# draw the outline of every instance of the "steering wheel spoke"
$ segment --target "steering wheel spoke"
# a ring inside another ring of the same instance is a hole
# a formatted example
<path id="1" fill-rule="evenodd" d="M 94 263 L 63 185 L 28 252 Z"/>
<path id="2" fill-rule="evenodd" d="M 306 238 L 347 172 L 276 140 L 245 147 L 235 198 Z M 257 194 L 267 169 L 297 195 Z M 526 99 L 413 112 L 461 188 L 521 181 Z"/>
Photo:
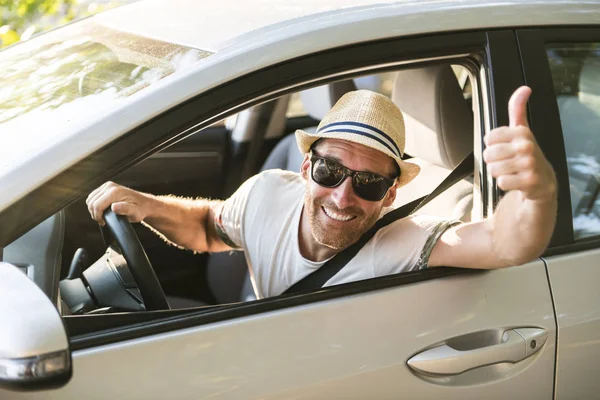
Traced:
<path id="1" fill-rule="evenodd" d="M 140 291 L 146 310 L 166 310 L 170 309 L 168 302 L 157 277 L 136 233 L 131 224 L 126 217 L 115 214 L 109 207 L 104 213 L 104 218 L 106 222 L 106 226 L 102 231 L 105 242 L 109 247 L 114 242 L 119 248 Z"/>

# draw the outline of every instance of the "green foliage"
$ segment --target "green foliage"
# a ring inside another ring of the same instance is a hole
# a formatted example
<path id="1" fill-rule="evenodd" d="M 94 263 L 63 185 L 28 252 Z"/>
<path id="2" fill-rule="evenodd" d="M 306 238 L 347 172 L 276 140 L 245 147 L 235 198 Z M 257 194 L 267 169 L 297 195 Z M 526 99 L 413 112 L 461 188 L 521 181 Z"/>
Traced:
<path id="1" fill-rule="evenodd" d="M 67 23 L 74 19 L 84 17 L 114 7 L 124 1 L 112 1 L 100 4 L 92 2 L 87 4 L 77 0 L 0 0 L 0 47 L 4 47 L 23 39 L 27 39 L 33 34 Z"/>
<path id="2" fill-rule="evenodd" d="M 165 75 L 172 71 L 159 68 L 153 69 L 119 61 L 111 49 L 102 44 L 91 41 L 71 42 L 69 43 L 51 43 L 27 52 L 20 53 L 0 61 L 0 69 L 5 74 L 4 87 L 0 87 L 0 124 L 24 114 L 35 110 L 39 112 L 60 107 L 77 99 L 96 94 L 111 95 L 116 98 L 118 92 L 123 96 L 134 92 L 149 84 L 145 81 Z"/>

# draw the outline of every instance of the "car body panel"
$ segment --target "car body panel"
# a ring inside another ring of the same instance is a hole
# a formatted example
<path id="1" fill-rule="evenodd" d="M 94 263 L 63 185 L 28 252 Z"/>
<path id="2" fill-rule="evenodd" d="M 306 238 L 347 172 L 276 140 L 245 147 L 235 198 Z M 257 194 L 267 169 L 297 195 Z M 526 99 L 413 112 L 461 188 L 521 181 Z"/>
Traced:
<path id="1" fill-rule="evenodd" d="M 285 41 L 294 36 L 327 28 L 343 29 L 334 36 L 322 35 L 319 41 L 309 41 L 300 48 L 293 48 L 296 55 L 306 54 L 356 41 L 362 37 L 368 40 L 404 35 L 498 27 L 579 24 L 591 17 L 582 14 L 596 12 L 597 1 L 580 1 L 515 0 L 501 1 L 471 0 L 450 1 L 446 0 L 414 0 L 392 1 L 370 0 L 299 0 L 290 5 L 276 0 L 257 0 L 241 3 L 235 0 L 225 0 L 215 3 L 208 0 L 171 0 L 168 5 L 159 0 L 140 2 L 95 16 L 103 24 L 119 29 L 127 25 L 127 32 L 218 53 L 229 48 L 246 48 L 251 44 L 262 46 L 261 42 Z M 401 25 L 392 26 L 385 23 L 386 16 L 401 20 Z M 364 24 L 365 29 L 348 29 L 349 24 Z M 172 26 L 167 21 L 178 20 L 177 26 Z M 313 47 L 304 54 L 304 46 Z"/>
<path id="2" fill-rule="evenodd" d="M 460 1 L 403 2 L 380 5 L 368 5 L 285 20 L 302 14 L 302 11 L 259 20 L 254 30 L 245 35 L 241 34 L 223 50 L 202 60 L 184 72 L 174 74 L 131 96 L 120 100 L 100 115 L 92 113 L 73 126 L 66 121 L 46 125 L 45 134 L 54 136 L 56 140 L 33 158 L 27 159 L 9 171 L 0 171 L 0 186 L 11 189 L 0 192 L 0 212 L 31 191 L 40 183 L 47 181 L 88 155 L 108 144 L 134 128 L 174 106 L 221 84 L 259 69 L 305 55 L 348 44 L 409 35 L 475 29 L 486 27 L 531 26 L 554 24 L 584 25 L 597 22 L 600 17 L 600 2 L 549 2 L 512 0 L 504 2 Z M 135 15 L 144 16 L 143 2 L 118 9 L 112 12 L 126 13 L 128 7 L 135 7 Z M 188 26 L 202 27 L 200 19 L 189 18 Z M 164 3 L 164 8 L 174 8 L 171 3 Z M 314 3 L 310 1 L 305 4 L 305 9 Z M 237 8 L 237 12 L 244 13 L 244 8 Z M 262 24 L 274 24 L 260 29 Z"/>
<path id="3" fill-rule="evenodd" d="M 230 399 L 339 398 L 434 398 L 463 399 L 520 398 L 525 392 L 530 399 L 547 399 L 552 397 L 554 376 L 555 324 L 544 264 L 539 260 L 524 266 L 432 280 L 225 321 L 73 352 L 73 379 L 61 390 L 27 394 L 0 392 L 2 399 L 126 398 L 131 399 L 166 398 L 175 399 L 198 398 Z M 532 356 L 516 364 L 503 363 L 469 371 L 455 377 L 431 378 L 414 374 L 406 364 L 408 358 L 434 344 L 456 336 L 492 330 L 502 331 L 515 327 L 535 327 L 547 330 L 548 339 L 544 347 Z"/>
<path id="4" fill-rule="evenodd" d="M 600 281 L 600 270 L 598 266 L 600 258 L 600 248 L 571 254 L 552 256 L 546 258 L 551 287 L 553 295 L 559 332 L 557 355 L 557 370 L 556 399 L 575 399 L 596 398 L 600 390 L 600 383 L 597 378 L 598 368 L 598 361 L 600 357 L 600 291 L 597 286 Z"/>

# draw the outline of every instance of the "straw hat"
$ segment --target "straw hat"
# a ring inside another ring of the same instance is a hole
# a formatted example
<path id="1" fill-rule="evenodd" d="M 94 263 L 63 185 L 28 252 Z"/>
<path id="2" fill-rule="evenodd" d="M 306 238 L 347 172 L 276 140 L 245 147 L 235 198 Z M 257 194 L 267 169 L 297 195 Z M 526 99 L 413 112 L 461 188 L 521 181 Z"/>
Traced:
<path id="1" fill-rule="evenodd" d="M 295 134 L 297 143 L 302 154 L 309 152 L 312 145 L 320 138 L 328 138 L 345 140 L 360 144 L 377 150 L 394 159 L 400 168 L 401 173 L 397 185 L 399 187 L 407 184 L 419 173 L 420 167 L 414 164 L 405 162 L 400 158 L 404 155 L 405 137 L 405 130 L 403 117 L 398 107 L 386 96 L 367 90 L 357 90 L 345 94 L 324 117 L 318 127 L 316 133 L 309 133 L 298 129 Z"/>

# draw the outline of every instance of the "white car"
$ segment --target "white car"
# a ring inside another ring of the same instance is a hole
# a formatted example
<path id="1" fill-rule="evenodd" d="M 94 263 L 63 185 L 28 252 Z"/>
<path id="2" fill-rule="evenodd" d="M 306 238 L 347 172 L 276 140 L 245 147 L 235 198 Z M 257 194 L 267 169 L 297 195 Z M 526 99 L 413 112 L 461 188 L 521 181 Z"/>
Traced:
<path id="1" fill-rule="evenodd" d="M 249 1 L 147 0 L 124 6 L 43 34 L 0 52 L 0 399 L 286 399 L 331 398 L 587 399 L 598 398 L 600 355 L 600 134 L 600 2 L 517 0 L 487 1 L 257 0 Z M 314 126 L 337 98 L 353 88 L 369 88 L 391 96 L 405 115 L 409 161 L 421 165 L 422 174 L 398 193 L 398 206 L 431 192 L 471 151 L 474 155 L 473 175 L 458 182 L 418 212 L 468 220 L 491 216 L 500 194 L 481 159 L 484 133 L 508 122 L 507 100 L 516 88 L 524 84 L 532 87 L 528 118 L 539 144 L 556 171 L 559 183 L 557 223 L 552 242 L 542 257 L 525 265 L 487 272 L 456 268 L 434 268 L 256 300 L 243 254 L 194 254 L 168 245 L 143 225 L 133 227 L 117 217 L 103 236 L 84 205 L 87 194 L 109 179 L 151 193 L 227 198 L 246 178 L 265 168 L 297 169 L 299 153 L 289 133 Z"/>

